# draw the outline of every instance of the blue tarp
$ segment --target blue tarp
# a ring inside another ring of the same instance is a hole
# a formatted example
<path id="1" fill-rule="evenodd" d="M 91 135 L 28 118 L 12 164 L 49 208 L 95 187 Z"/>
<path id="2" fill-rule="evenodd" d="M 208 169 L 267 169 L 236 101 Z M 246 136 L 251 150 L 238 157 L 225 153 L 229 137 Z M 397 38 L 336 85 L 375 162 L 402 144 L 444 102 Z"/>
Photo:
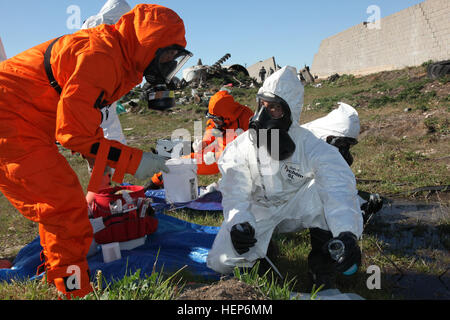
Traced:
<path id="1" fill-rule="evenodd" d="M 150 275 L 155 265 L 157 271 L 174 272 L 186 266 L 185 271 L 192 275 L 209 279 L 217 279 L 221 276 L 206 266 L 206 258 L 218 231 L 220 227 L 204 226 L 187 222 L 164 214 L 165 210 L 185 208 L 206 211 L 221 211 L 221 195 L 218 191 L 207 194 L 196 200 L 186 203 L 168 204 L 165 200 L 165 193 L 163 189 L 146 191 L 146 196 L 153 199 L 153 205 L 159 222 L 157 232 L 148 236 L 145 244 L 132 250 L 121 250 L 122 259 L 104 264 L 101 249 L 87 260 L 93 276 L 100 268 L 106 280 L 121 279 L 125 274 L 129 274 L 141 269 L 141 275 Z M 8 281 L 12 279 L 19 280 L 25 280 L 31 278 L 42 277 L 42 275 L 36 276 L 36 269 L 41 264 L 40 257 L 41 248 L 39 236 L 20 251 L 14 261 L 12 269 L 0 269 L 0 280 Z"/>

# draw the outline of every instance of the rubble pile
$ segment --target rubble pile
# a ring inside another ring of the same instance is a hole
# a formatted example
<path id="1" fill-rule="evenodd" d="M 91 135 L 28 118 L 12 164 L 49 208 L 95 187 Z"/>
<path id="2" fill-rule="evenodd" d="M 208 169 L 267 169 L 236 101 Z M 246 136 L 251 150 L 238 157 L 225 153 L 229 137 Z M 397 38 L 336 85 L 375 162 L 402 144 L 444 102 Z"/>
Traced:
<path id="1" fill-rule="evenodd" d="M 231 83 L 233 86 L 243 88 L 249 88 L 257 85 L 256 79 L 251 78 L 246 68 L 238 64 L 225 66 L 222 64 L 232 56 L 228 53 L 211 66 L 203 65 L 202 61 L 199 59 L 197 65 L 183 70 L 183 78 L 180 83 L 180 88 L 188 87 L 200 89 L 201 88 L 210 88 L 225 85 Z"/>

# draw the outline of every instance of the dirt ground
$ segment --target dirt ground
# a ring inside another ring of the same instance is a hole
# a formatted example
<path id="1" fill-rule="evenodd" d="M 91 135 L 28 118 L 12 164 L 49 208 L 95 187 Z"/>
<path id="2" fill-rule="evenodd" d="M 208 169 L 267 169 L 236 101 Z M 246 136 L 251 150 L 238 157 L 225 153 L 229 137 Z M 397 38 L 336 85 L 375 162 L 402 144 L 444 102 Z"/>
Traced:
<path id="1" fill-rule="evenodd" d="M 238 280 L 234 278 L 230 279 L 222 280 L 211 285 L 193 284 L 188 284 L 184 292 L 179 296 L 178 300 L 268 300 L 258 289 Z"/>

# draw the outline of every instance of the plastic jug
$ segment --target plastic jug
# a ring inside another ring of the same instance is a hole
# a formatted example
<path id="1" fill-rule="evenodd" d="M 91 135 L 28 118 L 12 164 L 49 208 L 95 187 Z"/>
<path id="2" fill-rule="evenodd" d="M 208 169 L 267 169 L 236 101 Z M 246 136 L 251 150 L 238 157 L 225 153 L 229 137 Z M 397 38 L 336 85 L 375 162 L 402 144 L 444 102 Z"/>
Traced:
<path id="1" fill-rule="evenodd" d="M 172 203 L 176 203 L 189 202 L 198 198 L 198 190 L 197 167 L 195 160 L 190 158 L 188 159 L 171 159 L 166 162 L 166 164 L 170 171 L 169 173 L 163 172 L 163 176 L 166 199 L 167 202 Z"/>

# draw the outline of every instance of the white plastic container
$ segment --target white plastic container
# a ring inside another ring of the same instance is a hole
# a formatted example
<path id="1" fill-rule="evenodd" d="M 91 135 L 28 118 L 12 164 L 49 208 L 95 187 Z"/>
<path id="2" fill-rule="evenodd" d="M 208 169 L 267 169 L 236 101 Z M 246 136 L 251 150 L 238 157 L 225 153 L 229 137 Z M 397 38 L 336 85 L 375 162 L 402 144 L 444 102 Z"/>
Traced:
<path id="1" fill-rule="evenodd" d="M 198 190 L 197 167 L 194 159 L 171 159 L 166 162 L 166 164 L 170 171 L 169 173 L 163 172 L 163 176 L 166 199 L 167 202 L 172 203 L 178 203 L 189 202 L 198 198 Z"/>
<path id="2" fill-rule="evenodd" d="M 108 263 L 117 260 L 121 259 L 121 257 L 120 246 L 118 242 L 115 242 L 111 243 L 105 244 L 101 246 L 102 250 L 104 263 Z"/>

